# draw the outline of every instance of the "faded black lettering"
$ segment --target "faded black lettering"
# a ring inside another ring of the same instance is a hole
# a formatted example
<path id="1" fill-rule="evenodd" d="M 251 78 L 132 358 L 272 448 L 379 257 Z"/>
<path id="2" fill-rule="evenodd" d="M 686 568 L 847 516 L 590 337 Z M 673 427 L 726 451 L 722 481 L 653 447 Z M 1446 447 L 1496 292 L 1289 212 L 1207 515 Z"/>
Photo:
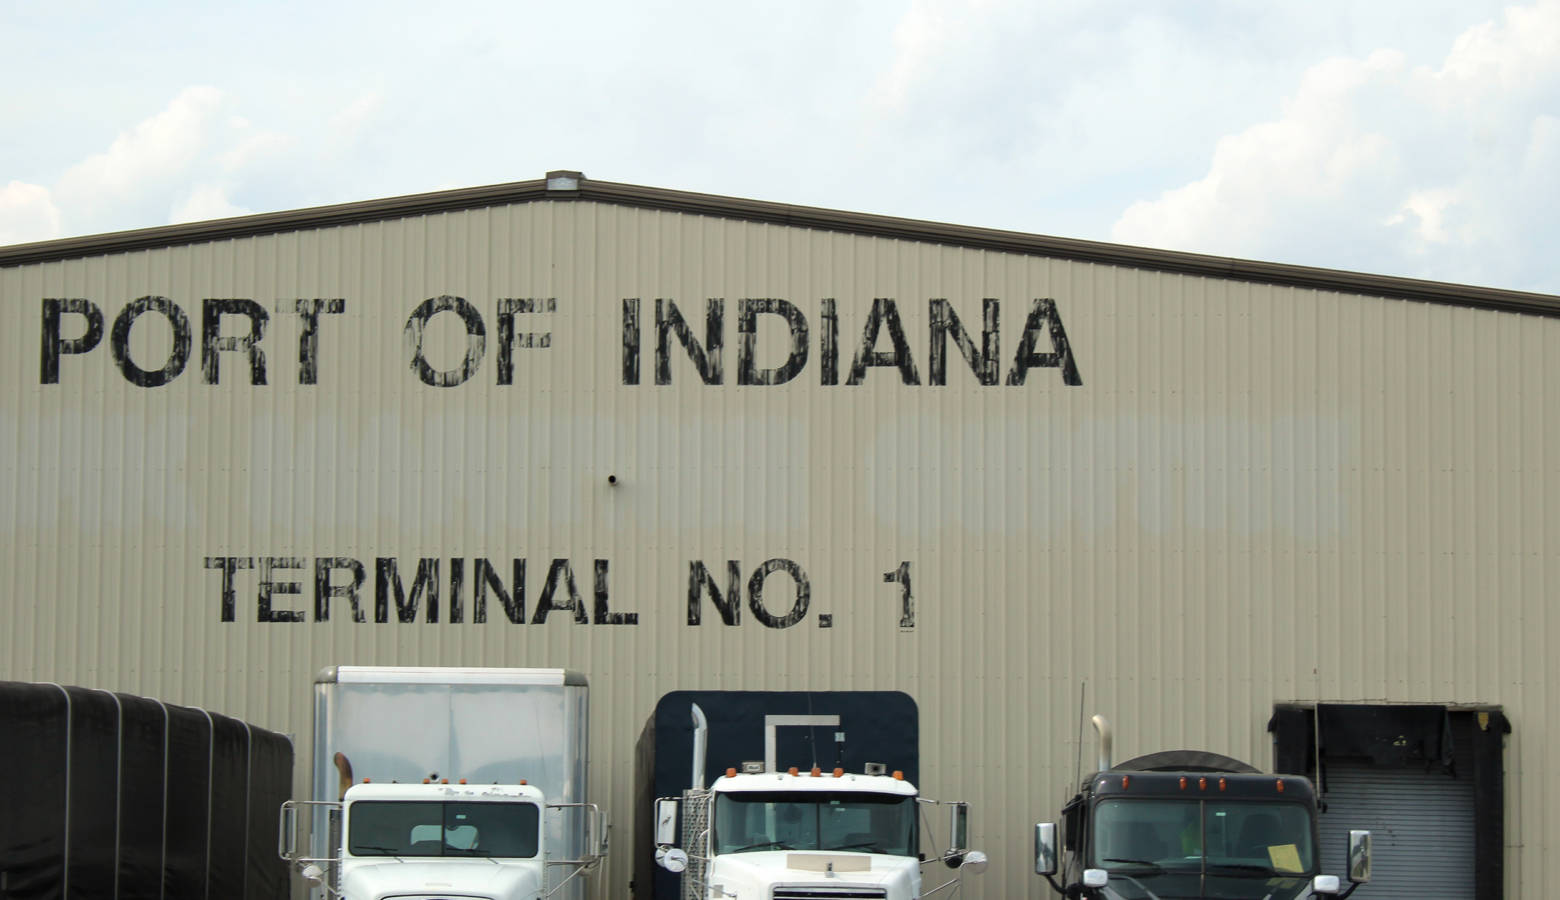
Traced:
<path id="1" fill-rule="evenodd" d="M 321 313 L 339 315 L 345 312 L 345 298 L 333 298 L 329 299 L 296 299 L 295 309 L 303 322 L 299 340 L 299 383 L 304 386 L 317 384 L 318 372 L 318 347 L 319 317 Z"/>
<path id="2" fill-rule="evenodd" d="M 315 559 L 314 568 L 315 622 L 320 623 L 329 621 L 331 601 L 335 599 L 346 599 L 349 604 L 352 621 L 362 623 L 367 620 L 360 599 L 360 592 L 366 581 L 366 569 L 360 561 L 345 557 L 321 557 Z M 339 570 L 351 572 L 351 584 L 334 584 L 330 573 Z"/>
<path id="3" fill-rule="evenodd" d="M 723 299 L 711 298 L 707 300 L 705 344 L 701 345 L 673 300 L 667 299 L 656 299 L 656 385 L 669 385 L 671 381 L 669 334 L 674 335 L 683 346 L 703 382 L 709 385 L 720 385 L 722 380 Z"/>
<path id="4" fill-rule="evenodd" d="M 439 561 L 436 557 L 419 559 L 417 573 L 409 594 L 403 588 L 396 558 L 376 558 L 375 623 L 387 623 L 389 619 L 389 607 L 392 597 L 396 608 L 398 621 L 405 623 L 415 622 L 421 596 L 426 592 L 428 601 L 426 621 L 430 623 L 439 622 Z"/>
<path id="5" fill-rule="evenodd" d="M 516 336 L 516 314 L 545 313 L 555 312 L 557 308 L 557 298 L 506 298 L 498 300 L 498 337 L 499 343 L 497 363 L 498 372 L 497 382 L 500 386 L 513 384 L 514 360 L 514 351 L 517 347 L 525 349 L 550 347 L 551 333 L 528 333 Z"/>
<path id="6" fill-rule="evenodd" d="M 251 385 L 267 385 L 265 355 L 260 346 L 269 317 L 265 309 L 252 299 L 236 298 L 225 299 L 207 298 L 203 304 L 202 321 L 203 325 L 202 368 L 204 384 L 219 384 L 219 353 L 225 351 L 245 353 L 249 364 Z M 224 315 L 248 318 L 248 332 L 245 336 L 221 337 L 221 320 Z"/>
<path id="7" fill-rule="evenodd" d="M 498 573 L 490 561 L 480 557 L 476 562 L 474 577 L 475 586 L 474 601 L 474 623 L 485 623 L 487 619 L 486 606 L 487 590 L 491 588 L 503 608 L 511 624 L 525 624 L 525 591 L 526 559 L 513 559 L 513 596 L 505 587 Z"/>
<path id="8" fill-rule="evenodd" d="M 834 298 L 826 298 L 821 301 L 820 353 L 821 361 L 820 383 L 825 386 L 836 386 L 839 382 L 838 314 Z"/>
<path id="9" fill-rule="evenodd" d="M 302 569 L 306 567 L 305 559 L 294 557 L 262 557 L 260 561 L 257 621 L 263 623 L 291 623 L 304 621 L 304 612 L 300 610 L 275 610 L 274 605 L 276 595 L 296 595 L 302 593 L 302 583 L 297 581 L 278 581 L 274 574 L 277 569 Z"/>
<path id="10" fill-rule="evenodd" d="M 139 298 L 126 306 L 115 319 L 111 336 L 111 350 L 116 363 L 128 381 L 142 387 L 157 387 L 167 384 L 183 372 L 190 356 L 192 335 L 187 317 L 181 308 L 167 297 L 149 295 Z M 129 356 L 129 340 L 132 327 L 141 314 L 153 311 L 159 313 L 167 320 L 172 332 L 172 344 L 169 357 L 160 369 L 141 369 Z"/>
<path id="11" fill-rule="evenodd" d="M 204 565 L 205 569 L 219 569 L 222 573 L 220 595 L 220 622 L 234 622 L 236 617 L 236 594 L 234 582 L 234 575 L 237 570 L 253 568 L 253 557 L 204 557 Z"/>
<path id="12" fill-rule="evenodd" d="M 458 624 L 463 622 L 463 603 L 465 564 L 464 558 L 456 557 L 450 559 L 449 623 Z"/>
<path id="13" fill-rule="evenodd" d="M 42 338 L 40 384 L 59 384 L 59 362 L 62 355 L 87 353 L 98 345 L 104 335 L 104 319 L 100 308 L 89 300 L 80 298 L 47 298 L 42 301 Z M 62 316 L 67 313 L 84 317 L 86 322 L 82 336 L 75 338 L 62 338 Z"/>
<path id="14" fill-rule="evenodd" d="M 899 583 L 901 587 L 901 614 L 899 624 L 901 628 L 910 629 L 915 627 L 915 609 L 910 576 L 910 562 L 904 560 L 896 570 L 884 573 L 883 578 L 886 583 Z"/>
<path id="15" fill-rule="evenodd" d="M 810 604 L 810 585 L 807 575 L 797 563 L 789 559 L 778 558 L 765 561 L 756 568 L 748 581 L 749 607 L 755 617 L 768 628 L 777 629 L 789 628 L 802 620 Z M 771 615 L 763 600 L 764 584 L 769 575 L 777 571 L 784 571 L 791 576 L 796 586 L 796 598 L 790 610 L 782 616 Z"/>
<path id="16" fill-rule="evenodd" d="M 486 333 L 482 315 L 463 298 L 447 295 L 442 295 L 426 300 L 417 307 L 409 318 L 404 331 L 407 347 L 411 357 L 411 367 L 426 385 L 439 387 L 451 387 L 461 385 L 475 375 L 485 354 Z M 466 332 L 466 353 L 460 365 L 455 369 L 444 371 L 434 369 L 423 354 L 423 343 L 426 326 L 434 316 L 443 311 L 454 311 L 463 321 Z"/>
<path id="17" fill-rule="evenodd" d="M 548 614 L 553 611 L 568 611 L 572 613 L 574 621 L 579 624 L 589 624 L 588 616 L 582 600 L 578 592 L 575 578 L 570 561 L 566 558 L 552 560 L 545 583 L 537 602 L 532 624 L 544 624 Z M 558 599 L 558 588 L 562 585 L 567 595 L 563 599 Z"/>
<path id="18" fill-rule="evenodd" d="M 614 613 L 609 609 L 608 578 L 609 560 L 599 558 L 594 560 L 594 623 L 598 625 L 637 625 L 637 613 Z"/>
<path id="19" fill-rule="evenodd" d="M 900 370 L 903 385 L 917 385 L 921 382 L 907 342 L 895 302 L 892 298 L 876 298 L 863 329 L 862 337 L 846 385 L 858 385 L 863 383 L 867 367 L 895 367 Z M 880 330 L 886 324 L 893 349 L 889 351 L 876 351 L 875 347 Z"/>
<path id="20" fill-rule="evenodd" d="M 985 297 L 983 304 L 982 346 L 979 352 L 947 299 L 931 299 L 930 304 L 929 385 L 946 385 L 947 338 L 951 336 L 980 384 L 989 386 L 998 384 L 1000 372 L 999 300 Z"/>
<path id="21" fill-rule="evenodd" d="M 791 381 L 805 367 L 809 352 L 809 331 L 806 318 L 796 306 L 782 299 L 775 298 L 745 299 L 738 300 L 738 385 L 779 385 Z M 791 349 L 785 363 L 778 368 L 756 368 L 757 321 L 760 314 L 780 315 L 786 320 L 789 330 Z"/>
<path id="22" fill-rule="evenodd" d="M 1028 369 L 1042 367 L 1061 368 L 1065 385 L 1078 386 L 1082 384 L 1058 310 L 1054 300 L 1036 298 L 1033 303 L 1007 381 L 1009 385 L 1024 385 Z M 1053 351 L 1048 353 L 1037 352 L 1036 347 L 1042 335 L 1048 336 Z"/>
<path id="23" fill-rule="evenodd" d="M 687 620 L 689 626 L 701 625 L 701 609 L 700 600 L 706 589 L 725 626 L 739 625 L 742 596 L 741 566 L 739 561 L 727 561 L 728 584 L 724 595 L 702 561 L 690 561 Z"/>
<path id="24" fill-rule="evenodd" d="M 622 384 L 627 385 L 638 385 L 640 381 L 640 356 L 642 341 L 640 318 L 640 298 L 625 298 L 622 302 Z"/>

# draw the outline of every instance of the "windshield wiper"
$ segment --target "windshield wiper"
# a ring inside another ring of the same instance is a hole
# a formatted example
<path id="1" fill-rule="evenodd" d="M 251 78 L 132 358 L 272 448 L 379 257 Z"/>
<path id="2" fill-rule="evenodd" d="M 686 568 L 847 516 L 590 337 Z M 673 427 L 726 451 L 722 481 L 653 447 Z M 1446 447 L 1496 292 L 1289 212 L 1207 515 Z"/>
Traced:
<path id="1" fill-rule="evenodd" d="M 1223 871 L 1252 872 L 1268 875 L 1288 874 L 1294 877 L 1301 877 L 1301 873 L 1278 873 L 1273 867 L 1259 864 L 1239 863 L 1208 863 L 1206 867 L 1208 872 Z"/>
<path id="2" fill-rule="evenodd" d="M 353 847 L 353 852 L 357 853 L 363 850 L 375 851 L 400 859 L 402 852 L 399 848 L 373 845 L 368 845 L 360 844 Z"/>
<path id="3" fill-rule="evenodd" d="M 826 848 L 832 851 L 845 851 L 884 852 L 877 846 L 875 842 L 856 842 L 856 843 Z"/>
<path id="4" fill-rule="evenodd" d="M 782 842 L 776 841 L 765 841 L 738 848 L 727 851 L 733 853 L 744 852 L 758 850 L 792 850 L 797 849 Z"/>
<path id="5" fill-rule="evenodd" d="M 1119 858 L 1105 858 L 1102 862 L 1111 862 L 1132 864 L 1147 868 L 1151 874 L 1159 874 L 1164 872 L 1163 866 L 1151 860 Z"/>

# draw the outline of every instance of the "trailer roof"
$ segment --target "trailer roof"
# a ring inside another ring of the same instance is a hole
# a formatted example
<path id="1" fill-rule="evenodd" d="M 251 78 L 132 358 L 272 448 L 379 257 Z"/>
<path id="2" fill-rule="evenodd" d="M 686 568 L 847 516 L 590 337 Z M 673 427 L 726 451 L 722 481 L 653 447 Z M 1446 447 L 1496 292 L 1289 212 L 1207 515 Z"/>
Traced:
<path id="1" fill-rule="evenodd" d="M 585 674 L 571 670 L 540 668 L 452 667 L 387 667 L 342 665 L 323 668 L 315 678 L 315 683 L 402 684 L 490 684 L 569 685 L 588 686 Z"/>
<path id="2" fill-rule="evenodd" d="M 66 259 L 531 202 L 591 202 L 1094 263 L 1157 271 L 1560 317 L 1560 296 L 1148 248 L 761 201 L 592 180 L 575 171 L 555 171 L 540 179 L 461 189 L 0 247 L 0 268 Z"/>

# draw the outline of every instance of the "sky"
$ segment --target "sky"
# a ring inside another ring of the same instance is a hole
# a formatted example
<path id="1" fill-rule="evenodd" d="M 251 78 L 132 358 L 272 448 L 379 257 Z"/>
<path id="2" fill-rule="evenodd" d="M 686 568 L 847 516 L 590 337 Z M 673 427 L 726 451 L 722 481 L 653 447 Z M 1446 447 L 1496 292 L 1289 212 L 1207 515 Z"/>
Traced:
<path id="1" fill-rule="evenodd" d="M 522 3 L 143 2 L 139 4 L 0 0 L 0 78 L 0 245 L 539 178 L 552 169 L 574 169 L 599 180 L 1227 256 L 1560 295 L 1560 0 L 1510 5 L 1473 0 L 866 0 L 859 2 Z"/>

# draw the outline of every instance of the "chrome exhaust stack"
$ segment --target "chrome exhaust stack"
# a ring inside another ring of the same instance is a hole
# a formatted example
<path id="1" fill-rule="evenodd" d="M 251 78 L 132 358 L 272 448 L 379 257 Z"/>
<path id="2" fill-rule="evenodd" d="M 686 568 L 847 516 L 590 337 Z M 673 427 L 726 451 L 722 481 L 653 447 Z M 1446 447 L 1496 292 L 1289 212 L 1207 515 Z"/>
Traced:
<path id="1" fill-rule="evenodd" d="M 1102 715 L 1097 714 L 1092 717 L 1092 722 L 1099 735 L 1098 764 L 1098 771 L 1108 771 L 1112 764 L 1112 735 L 1108 720 Z"/>
<path id="2" fill-rule="evenodd" d="M 705 773 L 707 749 L 707 719 L 701 708 L 696 704 L 692 704 L 691 710 L 694 726 L 691 786 L 693 790 L 697 791 L 705 789 Z"/>

